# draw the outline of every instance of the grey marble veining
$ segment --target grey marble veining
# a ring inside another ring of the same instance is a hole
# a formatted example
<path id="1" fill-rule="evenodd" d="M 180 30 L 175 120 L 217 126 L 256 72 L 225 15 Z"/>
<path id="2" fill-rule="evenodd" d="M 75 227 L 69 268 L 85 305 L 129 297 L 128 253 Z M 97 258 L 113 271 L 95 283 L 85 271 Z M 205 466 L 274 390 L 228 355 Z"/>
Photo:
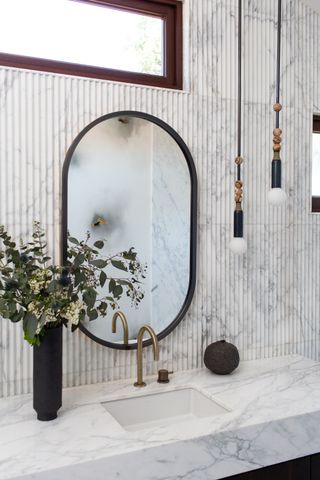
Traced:
<path id="1" fill-rule="evenodd" d="M 156 328 L 156 332 L 161 332 L 166 325 L 176 317 L 182 307 L 188 291 L 190 271 L 190 246 L 191 230 L 190 226 L 191 206 L 191 181 L 187 162 L 182 151 L 173 138 L 156 126 L 153 130 L 154 140 L 152 171 L 152 263 L 150 267 L 152 278 L 152 296 L 151 325 Z"/>
<path id="2" fill-rule="evenodd" d="M 4 68 L 0 68 L 0 220 L 18 236 L 29 232 L 33 219 L 39 219 L 47 228 L 50 251 L 58 258 L 60 230 L 61 168 L 67 149 L 84 126 L 101 115 L 118 110 L 139 110 L 158 116 L 177 130 L 190 149 L 196 165 L 199 184 L 199 209 L 197 286 L 193 302 L 185 319 L 173 333 L 161 342 L 161 357 L 163 365 L 175 371 L 201 367 L 205 345 L 224 336 L 238 346 L 242 360 L 296 353 L 320 359 L 319 239 L 320 215 L 310 215 L 311 179 L 311 136 L 312 112 L 320 113 L 320 65 L 318 53 L 320 18 L 303 0 L 283 0 L 283 9 L 281 90 L 283 142 L 283 181 L 289 197 L 287 205 L 275 211 L 267 205 L 272 147 L 274 84 L 276 49 L 276 2 L 265 0 L 244 1 L 243 56 L 243 157 L 245 232 L 249 250 L 243 258 L 237 258 L 227 249 L 232 233 L 234 162 L 236 148 L 236 0 L 184 0 L 185 26 L 186 91 L 174 91 Z M 81 333 L 65 334 L 64 351 L 64 385 L 73 386 L 133 377 L 136 369 L 134 352 L 116 352 L 96 345 Z M 2 320 L 0 326 L 0 397 L 29 392 L 32 387 L 32 350 L 23 341 L 20 327 Z M 151 352 L 146 352 L 146 369 L 149 374 L 155 371 Z"/>
<path id="3" fill-rule="evenodd" d="M 164 426 L 153 427 L 135 432 L 125 431 L 102 406 L 101 402 L 113 399 L 141 395 L 129 382 L 118 382 L 67 389 L 64 393 L 64 405 L 57 420 L 49 423 L 36 422 L 29 395 L 0 400 L 0 480 L 8 480 L 12 478 L 41 480 L 84 479 L 89 475 L 97 480 L 104 479 L 107 471 L 109 480 L 131 480 L 133 471 L 142 480 L 216 479 L 318 452 L 320 448 L 320 437 L 317 425 L 320 419 L 320 363 L 297 356 L 261 360 L 243 362 L 232 375 L 223 377 L 214 375 L 203 369 L 175 374 L 170 384 L 161 386 L 151 376 L 143 394 L 160 392 L 191 386 L 201 391 L 227 407 L 230 411 L 221 415 Z M 19 450 L 19 463 L 15 460 Z"/>

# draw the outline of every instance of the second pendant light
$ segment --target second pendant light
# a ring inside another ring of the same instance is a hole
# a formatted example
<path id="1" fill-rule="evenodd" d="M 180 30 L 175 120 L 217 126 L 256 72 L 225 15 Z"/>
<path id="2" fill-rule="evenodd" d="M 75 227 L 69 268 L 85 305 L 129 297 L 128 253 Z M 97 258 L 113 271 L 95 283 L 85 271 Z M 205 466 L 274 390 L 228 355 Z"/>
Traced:
<path id="1" fill-rule="evenodd" d="M 242 208 L 243 190 L 243 183 L 241 179 L 241 164 L 243 163 L 243 159 L 241 155 L 241 110 L 241 68 L 241 55 L 242 33 L 242 0 L 239 0 L 238 5 L 238 104 L 237 127 L 237 155 L 235 159 L 236 168 L 235 193 L 234 227 L 233 237 L 230 243 L 230 249 L 236 254 L 241 254 L 245 253 L 247 246 L 245 239 L 243 237 L 243 212 Z"/>
<path id="2" fill-rule="evenodd" d="M 276 102 L 273 106 L 276 116 L 275 128 L 273 131 L 273 154 L 271 178 L 271 189 L 268 193 L 268 202 L 272 205 L 282 205 L 286 200 L 286 194 L 281 185 L 282 181 L 280 151 L 281 151 L 282 131 L 279 127 L 279 116 L 282 106 L 279 102 L 280 98 L 280 69 L 281 47 L 281 23 L 282 1 L 278 0 L 278 9 L 277 32 L 277 46 L 276 81 Z"/>

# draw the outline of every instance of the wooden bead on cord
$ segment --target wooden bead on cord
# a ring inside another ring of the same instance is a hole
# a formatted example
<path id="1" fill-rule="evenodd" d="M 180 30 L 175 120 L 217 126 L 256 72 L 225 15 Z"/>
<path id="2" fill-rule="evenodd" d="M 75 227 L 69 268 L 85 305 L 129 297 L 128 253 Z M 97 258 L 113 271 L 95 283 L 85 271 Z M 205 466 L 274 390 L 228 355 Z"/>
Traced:
<path id="1" fill-rule="evenodd" d="M 236 180 L 235 183 L 235 202 L 237 203 L 241 203 L 243 195 L 243 182 L 240 180 Z"/>
<path id="2" fill-rule="evenodd" d="M 282 130 L 279 128 L 275 128 L 273 131 L 273 151 L 276 152 L 280 152 L 281 148 L 282 134 Z"/>

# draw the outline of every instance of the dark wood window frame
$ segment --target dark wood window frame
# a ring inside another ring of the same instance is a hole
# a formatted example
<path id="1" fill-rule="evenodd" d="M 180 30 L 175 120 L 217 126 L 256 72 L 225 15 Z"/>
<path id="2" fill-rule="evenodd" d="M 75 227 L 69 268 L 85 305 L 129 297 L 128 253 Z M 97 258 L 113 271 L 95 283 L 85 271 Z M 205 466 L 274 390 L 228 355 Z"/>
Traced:
<path id="1" fill-rule="evenodd" d="M 312 212 L 315 213 L 320 213 L 320 196 L 312 196 Z M 316 133 L 320 135 L 320 115 L 314 115 L 313 118 L 313 133 Z"/>
<path id="2" fill-rule="evenodd" d="M 63 74 L 122 82 L 140 84 L 165 88 L 178 89 L 182 89 L 182 2 L 178 0 L 71 0 L 78 2 L 94 4 L 101 7 L 102 6 L 111 7 L 115 9 L 161 18 L 164 22 L 164 74 L 160 76 L 113 69 L 90 66 L 50 60 L 4 53 L 0 53 L 0 65 Z"/>

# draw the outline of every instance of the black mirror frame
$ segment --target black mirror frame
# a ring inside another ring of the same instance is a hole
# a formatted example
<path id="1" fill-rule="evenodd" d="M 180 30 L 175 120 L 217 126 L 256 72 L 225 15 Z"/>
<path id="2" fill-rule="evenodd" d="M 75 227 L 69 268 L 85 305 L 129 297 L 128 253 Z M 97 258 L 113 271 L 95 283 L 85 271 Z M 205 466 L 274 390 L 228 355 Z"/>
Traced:
<path id="1" fill-rule="evenodd" d="M 147 120 L 157 125 L 163 129 L 176 141 L 183 153 L 187 162 L 189 170 L 191 182 L 190 217 L 190 271 L 188 291 L 184 302 L 179 312 L 172 322 L 163 330 L 157 334 L 158 341 L 163 339 L 173 331 L 185 316 L 193 298 L 196 282 L 196 266 L 197 244 L 197 174 L 193 159 L 189 150 L 185 143 L 175 130 L 166 123 L 155 116 L 143 112 L 135 111 L 119 111 L 101 116 L 89 124 L 80 132 L 72 143 L 66 154 L 62 172 L 62 221 L 61 238 L 62 260 L 65 264 L 67 257 L 68 207 L 68 175 L 70 163 L 74 152 L 79 143 L 86 133 L 99 123 L 112 118 L 120 116 L 127 116 L 136 117 Z M 85 328 L 83 324 L 80 324 L 80 330 L 97 343 L 110 348 L 122 350 L 133 350 L 137 348 L 137 343 L 127 345 L 109 342 L 101 339 L 93 334 Z M 151 339 L 143 340 L 143 347 L 151 344 Z"/>

